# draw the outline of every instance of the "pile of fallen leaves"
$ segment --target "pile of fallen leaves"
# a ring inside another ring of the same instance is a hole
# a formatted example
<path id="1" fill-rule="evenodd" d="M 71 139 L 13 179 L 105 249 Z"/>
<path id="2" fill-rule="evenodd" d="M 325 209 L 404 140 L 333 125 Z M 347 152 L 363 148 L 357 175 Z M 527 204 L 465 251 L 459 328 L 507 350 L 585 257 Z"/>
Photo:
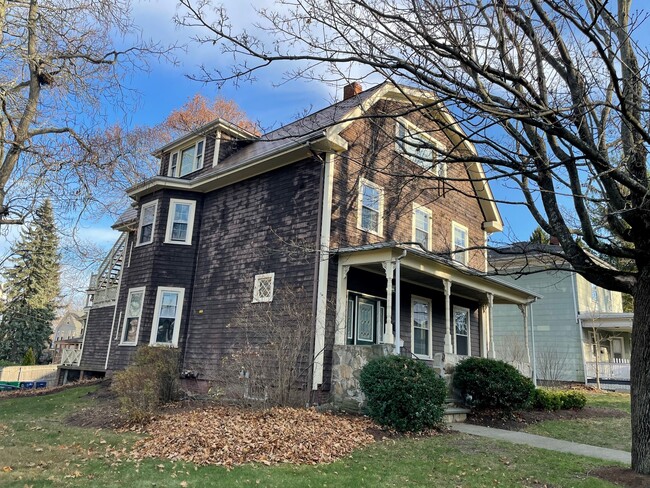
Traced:
<path id="1" fill-rule="evenodd" d="M 175 461 L 185 461 L 203 465 L 208 464 L 230 466 L 249 463 L 262 463 L 268 465 L 278 463 L 309 464 L 329 463 L 348 455 L 355 449 L 375 441 L 370 431 L 377 428 L 371 421 L 362 418 L 346 417 L 316 411 L 312 409 L 274 408 L 267 410 L 244 410 L 231 407 L 214 407 L 186 412 L 180 412 L 163 416 L 147 426 L 148 437 L 137 442 L 132 451 L 132 456 L 137 459 L 149 457 L 164 458 Z"/>

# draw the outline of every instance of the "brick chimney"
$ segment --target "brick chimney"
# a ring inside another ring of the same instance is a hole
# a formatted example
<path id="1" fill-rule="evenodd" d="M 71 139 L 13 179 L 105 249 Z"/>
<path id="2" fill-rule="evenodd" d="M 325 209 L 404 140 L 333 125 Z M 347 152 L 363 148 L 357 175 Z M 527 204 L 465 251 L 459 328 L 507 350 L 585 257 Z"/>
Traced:
<path id="1" fill-rule="evenodd" d="M 343 99 L 345 100 L 354 96 L 357 95 L 363 91 L 361 84 L 357 82 L 354 82 L 347 85 L 343 88 Z"/>

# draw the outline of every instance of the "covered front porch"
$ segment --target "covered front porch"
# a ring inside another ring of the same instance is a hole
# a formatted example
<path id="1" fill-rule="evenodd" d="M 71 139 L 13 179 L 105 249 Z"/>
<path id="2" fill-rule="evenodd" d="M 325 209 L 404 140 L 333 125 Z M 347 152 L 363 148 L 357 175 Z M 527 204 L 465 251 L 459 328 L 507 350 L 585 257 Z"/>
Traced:
<path id="1" fill-rule="evenodd" d="M 425 361 L 441 375 L 448 375 L 457 362 L 468 356 L 495 357 L 492 312 L 494 304 L 518 305 L 522 311 L 522 327 L 526 332 L 526 350 L 528 350 L 528 304 L 536 297 L 527 291 L 503 283 L 453 261 L 429 254 L 411 246 L 379 246 L 339 250 L 338 257 L 335 333 L 332 360 L 332 395 L 335 403 L 351 405 L 363 403 L 363 396 L 359 389 L 359 374 L 362 367 L 373 357 L 389 354 L 407 355 Z M 518 366 L 530 375 L 529 360 Z"/>
<path id="2" fill-rule="evenodd" d="M 585 375 L 587 383 L 598 384 L 603 388 L 622 389 L 629 387 L 630 375 L 631 344 L 633 313 L 615 313 L 585 312 L 578 315 L 582 332 L 585 369 Z"/>

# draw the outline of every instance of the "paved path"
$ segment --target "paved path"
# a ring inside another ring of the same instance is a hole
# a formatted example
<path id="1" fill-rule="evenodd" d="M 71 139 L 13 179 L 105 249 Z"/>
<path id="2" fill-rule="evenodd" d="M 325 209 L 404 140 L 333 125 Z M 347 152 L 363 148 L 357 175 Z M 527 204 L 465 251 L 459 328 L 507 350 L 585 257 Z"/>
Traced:
<path id="1" fill-rule="evenodd" d="M 455 423 L 450 425 L 453 430 L 467 434 L 501 440 L 517 444 L 522 444 L 544 449 L 568 453 L 624 463 L 630 466 L 631 460 L 631 455 L 629 452 L 581 444 L 527 433 L 491 428 L 463 423 Z"/>

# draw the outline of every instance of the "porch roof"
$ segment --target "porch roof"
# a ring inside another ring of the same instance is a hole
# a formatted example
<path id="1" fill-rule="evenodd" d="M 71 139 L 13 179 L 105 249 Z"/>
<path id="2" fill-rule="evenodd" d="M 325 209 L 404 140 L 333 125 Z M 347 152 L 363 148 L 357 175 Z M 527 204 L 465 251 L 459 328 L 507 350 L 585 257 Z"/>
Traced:
<path id="1" fill-rule="evenodd" d="M 433 288 L 439 288 L 442 280 L 449 280 L 454 290 L 471 298 L 484 299 L 486 294 L 491 293 L 495 304 L 526 304 L 543 297 L 523 288 L 502 281 L 477 270 L 465 266 L 447 257 L 425 251 L 408 243 L 385 242 L 351 247 L 340 248 L 332 251 L 340 256 L 341 264 L 359 267 L 379 273 L 383 272 L 381 263 L 386 261 L 399 259 L 402 267 L 402 280 L 414 282 Z"/>
<path id="2" fill-rule="evenodd" d="M 616 329 L 623 329 L 631 331 L 634 313 L 621 312 L 617 313 L 611 312 L 579 312 L 578 318 L 583 328 Z"/>

